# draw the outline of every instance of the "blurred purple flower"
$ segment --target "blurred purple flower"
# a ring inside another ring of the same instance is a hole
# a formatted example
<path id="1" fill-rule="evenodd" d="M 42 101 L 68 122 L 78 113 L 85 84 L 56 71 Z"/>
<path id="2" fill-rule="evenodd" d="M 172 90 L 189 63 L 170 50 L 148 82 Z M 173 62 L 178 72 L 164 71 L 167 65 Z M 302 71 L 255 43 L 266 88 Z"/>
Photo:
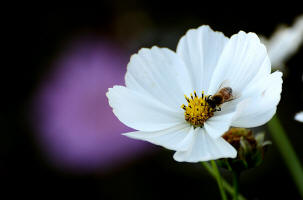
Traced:
<path id="1" fill-rule="evenodd" d="M 49 155 L 52 162 L 61 168 L 79 171 L 89 171 L 99 169 L 104 170 L 135 158 L 138 154 L 142 153 L 142 149 L 148 145 L 144 143 L 130 139 L 120 134 L 131 130 L 124 126 L 113 114 L 111 109 L 108 104 L 105 94 L 108 88 L 116 84 L 123 84 L 124 76 L 128 59 L 128 55 L 108 42 L 87 39 L 70 46 L 53 65 L 54 71 L 43 83 L 34 102 L 34 125 L 37 129 L 38 137 L 42 142 L 42 146 Z"/>

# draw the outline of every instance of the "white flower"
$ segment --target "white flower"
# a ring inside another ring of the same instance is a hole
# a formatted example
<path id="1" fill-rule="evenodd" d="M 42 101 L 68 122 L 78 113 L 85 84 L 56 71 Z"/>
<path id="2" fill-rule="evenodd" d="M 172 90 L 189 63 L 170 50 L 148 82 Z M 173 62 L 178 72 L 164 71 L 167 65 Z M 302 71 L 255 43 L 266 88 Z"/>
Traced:
<path id="1" fill-rule="evenodd" d="M 180 39 L 176 52 L 164 48 L 154 47 L 150 49 L 143 48 L 136 54 L 131 57 L 125 78 L 126 86 L 115 86 L 109 89 L 107 96 L 115 114 L 121 122 L 138 131 L 127 133 L 125 135 L 132 138 L 143 140 L 162 146 L 168 149 L 175 150 L 174 159 L 178 161 L 195 162 L 212 160 L 220 158 L 236 157 L 237 151 L 221 137 L 230 126 L 245 127 L 252 127 L 259 126 L 269 121 L 276 111 L 276 107 L 280 99 L 282 80 L 282 72 L 271 73 L 271 65 L 264 45 L 260 41 L 256 34 L 241 31 L 230 38 L 225 37 L 222 33 L 211 30 L 209 26 L 202 26 L 197 29 L 191 29 Z M 232 88 L 234 99 L 212 109 L 207 101 L 208 95 L 214 95 L 222 85 Z M 191 92 L 198 95 L 188 98 L 183 95 L 191 96 Z M 191 115 L 189 119 L 186 114 Z M 202 99 L 202 90 L 204 94 Z"/>
<path id="2" fill-rule="evenodd" d="M 288 27 L 284 25 L 283 25 L 278 28 L 270 38 L 269 40 L 262 38 L 262 42 L 267 46 L 269 56 L 272 64 L 274 68 L 279 69 L 283 69 L 284 65 L 284 62 L 295 53 L 303 41 L 303 15 L 300 15 L 295 21 L 293 25 L 294 26 Z"/>
<path id="3" fill-rule="evenodd" d="M 298 112 L 295 116 L 294 119 L 300 122 L 303 122 L 303 111 Z M 303 80 L 303 74 L 302 76 L 302 82 Z"/>
<path id="4" fill-rule="evenodd" d="M 300 121 L 298 122 L 303 122 L 303 111 L 301 111 L 295 115 L 295 120 Z"/>

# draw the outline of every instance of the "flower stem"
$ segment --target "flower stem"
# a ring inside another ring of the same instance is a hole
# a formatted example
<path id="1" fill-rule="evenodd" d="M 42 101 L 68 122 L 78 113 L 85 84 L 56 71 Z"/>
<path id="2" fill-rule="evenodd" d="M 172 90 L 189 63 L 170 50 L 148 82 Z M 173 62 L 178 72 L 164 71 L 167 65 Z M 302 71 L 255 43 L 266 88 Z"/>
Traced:
<path id="1" fill-rule="evenodd" d="M 271 133 L 271 136 L 274 142 L 277 146 L 284 160 L 286 165 L 289 169 L 292 176 L 295 182 L 301 196 L 302 198 L 303 196 L 303 171 L 298 158 L 294 150 L 291 145 L 290 141 L 289 141 L 285 132 L 277 116 L 275 115 L 268 123 L 268 127 Z"/>
<path id="2" fill-rule="evenodd" d="M 223 200 L 227 200 L 227 197 L 224 189 L 223 186 L 221 178 L 220 173 L 217 166 L 215 161 L 213 160 L 211 160 L 211 162 L 212 168 L 215 174 L 215 179 L 216 177 L 217 182 L 220 192 L 222 199 Z"/>
<path id="3" fill-rule="evenodd" d="M 223 187 L 229 194 L 233 195 L 234 193 L 233 187 L 225 180 L 223 178 L 221 179 Z M 206 162 L 202 162 L 202 164 L 204 167 L 210 174 L 212 176 L 215 178 L 216 178 L 216 175 L 213 169 L 210 165 L 210 164 Z M 238 196 L 238 200 L 246 200 L 240 193 Z"/>
<path id="4" fill-rule="evenodd" d="M 240 174 L 237 172 L 233 170 L 232 172 L 233 174 L 233 185 L 234 189 L 233 200 L 238 200 L 239 198 L 238 199 L 239 193 L 239 180 Z"/>

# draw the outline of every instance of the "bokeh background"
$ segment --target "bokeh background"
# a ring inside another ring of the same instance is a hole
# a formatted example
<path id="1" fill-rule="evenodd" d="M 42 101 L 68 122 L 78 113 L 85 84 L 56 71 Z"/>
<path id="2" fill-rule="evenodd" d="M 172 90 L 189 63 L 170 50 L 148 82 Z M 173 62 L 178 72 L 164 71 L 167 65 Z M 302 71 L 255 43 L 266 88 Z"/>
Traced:
<path id="1" fill-rule="evenodd" d="M 173 152 L 139 141 L 129 139 L 119 134 L 131 130 L 119 122 L 112 114 L 105 97 L 106 89 L 116 84 L 123 84 L 127 64 L 131 55 L 135 53 L 141 48 L 155 45 L 175 50 L 178 40 L 190 28 L 195 28 L 203 24 L 208 24 L 215 30 L 223 32 L 228 37 L 240 30 L 255 32 L 266 37 L 270 36 L 280 24 L 292 25 L 295 18 L 303 13 L 302 6 L 293 4 L 277 3 L 265 8 L 262 3 L 256 2 L 246 6 L 230 8 L 224 5 L 212 7 L 202 3 L 176 2 L 168 3 L 153 1 L 101 1 L 98 6 L 54 9 L 48 7 L 11 9 L 7 15 L 8 28 L 4 30 L 12 32 L 13 40 L 8 40 L 13 57 L 3 71 L 2 78 L 3 84 L 7 89 L 2 97 L 5 101 L 1 118 L 3 124 L 1 133 L 0 146 L 1 153 L 0 174 L 3 185 L 1 194 L 9 199 L 16 197 L 43 198 L 124 199 L 220 199 L 220 195 L 215 181 L 207 173 L 201 164 L 177 163 L 172 158 Z M 287 169 L 274 143 L 266 154 L 265 161 L 260 167 L 246 171 L 241 178 L 241 193 L 249 199 L 301 199 Z M 303 164 L 303 145 L 302 124 L 293 120 L 295 113 L 302 109 L 303 95 L 302 71 L 303 67 L 303 50 L 301 46 L 296 54 L 286 61 L 286 74 L 284 78 L 282 98 L 278 108 L 278 114 L 300 160 Z M 229 172 L 222 171 L 225 178 L 231 179 Z M 271 136 L 267 131 L 267 139 Z"/>

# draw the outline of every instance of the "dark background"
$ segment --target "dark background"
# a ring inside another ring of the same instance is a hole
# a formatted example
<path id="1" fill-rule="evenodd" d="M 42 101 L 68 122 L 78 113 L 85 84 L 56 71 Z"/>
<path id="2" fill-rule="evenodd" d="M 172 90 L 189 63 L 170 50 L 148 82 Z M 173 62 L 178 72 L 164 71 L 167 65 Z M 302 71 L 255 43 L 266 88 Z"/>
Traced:
<path id="1" fill-rule="evenodd" d="M 56 198 L 111 199 L 220 199 L 216 183 L 204 170 L 200 164 L 180 163 L 175 162 L 172 157 L 173 152 L 161 149 L 138 160 L 116 168 L 106 173 L 96 171 L 88 173 L 80 174 L 64 171 L 53 166 L 45 157 L 32 134 L 33 130 L 27 118 L 31 99 L 43 76 L 50 68 L 51 61 L 64 46 L 66 42 L 79 35 L 88 34 L 101 35 L 115 41 L 128 50 L 130 55 L 142 47 L 148 47 L 155 45 L 168 47 L 175 50 L 179 38 L 190 28 L 194 28 L 207 23 L 215 30 L 223 31 L 228 37 L 240 30 L 255 32 L 269 37 L 280 23 L 291 25 L 295 17 L 303 13 L 302 7 L 298 5 L 287 6 L 285 2 L 268 7 L 264 7 L 262 3 L 248 3 L 240 8 L 226 5 L 210 7 L 202 2 L 200 4 L 185 2 L 181 4 L 176 1 L 171 3 L 134 1 L 127 2 L 121 1 L 109 1 L 90 8 L 83 6 L 77 8 L 51 9 L 47 6 L 39 8 L 34 7 L 13 9 L 9 9 L 6 20 L 8 28 L 4 31 L 14 38 L 8 39 L 9 45 L 7 51 L 13 58 L 9 60 L 9 64 L 4 66 L 2 77 L 3 84 L 6 88 L 1 119 L 3 125 L 0 142 L 1 158 L 0 174 L 2 185 L 1 190 L 2 195 L 18 196 L 42 199 L 46 197 Z M 294 184 L 274 143 L 267 153 L 265 162 L 259 167 L 245 172 L 241 178 L 241 192 L 249 199 L 300 199 Z M 278 110 L 278 114 L 299 157 L 303 163 L 302 132 L 302 124 L 293 120 L 293 114 L 302 109 L 299 104 L 303 101 L 302 92 L 303 88 L 301 80 L 303 65 L 303 51 L 301 47 L 298 53 L 287 62 L 288 73 L 284 80 L 282 98 Z M 230 179 L 230 173 L 223 171 L 225 178 Z"/>

